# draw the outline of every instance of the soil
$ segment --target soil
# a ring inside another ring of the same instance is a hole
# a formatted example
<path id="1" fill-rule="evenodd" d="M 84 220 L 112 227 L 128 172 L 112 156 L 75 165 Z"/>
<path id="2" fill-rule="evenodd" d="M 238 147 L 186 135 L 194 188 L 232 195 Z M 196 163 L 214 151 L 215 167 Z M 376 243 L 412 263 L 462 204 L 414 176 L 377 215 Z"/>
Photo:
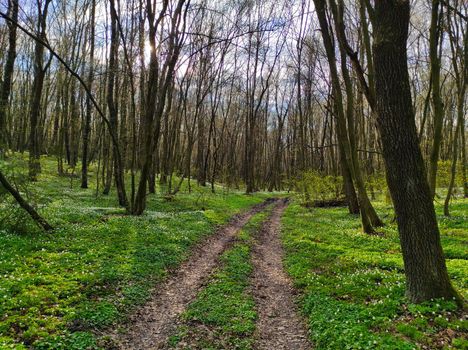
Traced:
<path id="1" fill-rule="evenodd" d="M 178 316 L 184 311 L 186 307 L 195 297 L 217 265 L 219 256 L 226 250 L 235 239 L 238 232 L 249 220 L 254 214 L 264 209 L 270 201 L 265 201 L 246 212 L 236 216 L 227 224 L 194 249 L 189 259 L 184 263 L 165 281 L 155 289 L 149 302 L 139 309 L 130 317 L 128 325 L 128 332 L 123 334 L 114 333 L 112 337 L 116 348 L 128 350 L 133 349 L 164 349 L 167 339 L 175 330 Z"/>
<path id="2" fill-rule="evenodd" d="M 296 293 L 289 278 L 283 268 L 283 250 L 279 236 L 281 215 L 287 206 L 287 200 L 267 200 L 244 213 L 236 216 L 226 225 L 194 249 L 189 259 L 155 289 L 149 302 L 139 309 L 131 316 L 127 326 L 128 331 L 124 334 L 116 332 L 112 335 L 113 348 L 126 350 L 161 349 L 168 349 L 167 341 L 181 323 L 179 317 L 206 284 L 219 264 L 219 256 L 234 243 L 239 230 L 247 223 L 254 214 L 262 210 L 273 201 L 276 203 L 271 215 L 264 223 L 256 236 L 252 252 L 252 262 L 254 270 L 249 291 L 255 299 L 258 317 L 254 339 L 254 350 L 301 350 L 312 349 L 304 320 L 300 317 L 294 301 Z M 208 330 L 197 332 L 198 327 L 193 327 L 195 334 L 189 331 L 194 337 L 203 336 L 217 336 Z"/>
<path id="3" fill-rule="evenodd" d="M 308 339 L 307 327 L 304 320 L 300 317 L 294 300 L 296 293 L 289 278 L 283 268 L 283 250 L 280 238 L 280 218 L 287 205 L 287 200 L 282 200 L 276 206 L 269 220 L 265 222 L 257 237 L 257 242 L 254 247 L 252 259 L 254 268 L 252 279 L 252 291 L 256 304 L 258 319 L 256 328 L 254 348 L 260 350 L 293 350 L 307 350 L 313 348 Z"/>

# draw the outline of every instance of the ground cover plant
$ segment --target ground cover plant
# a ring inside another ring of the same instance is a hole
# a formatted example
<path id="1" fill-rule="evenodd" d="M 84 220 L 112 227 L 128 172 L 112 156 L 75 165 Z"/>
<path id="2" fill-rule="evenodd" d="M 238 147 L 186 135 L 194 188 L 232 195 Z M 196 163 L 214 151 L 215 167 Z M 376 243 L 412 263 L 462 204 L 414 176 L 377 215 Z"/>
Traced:
<path id="1" fill-rule="evenodd" d="M 247 196 L 237 192 L 212 195 L 209 191 L 195 186 L 192 194 L 186 193 L 184 188 L 177 196 L 167 200 L 160 195 L 150 197 L 148 210 L 143 217 L 126 216 L 124 210 L 116 206 L 114 197 L 95 195 L 95 189 L 81 190 L 73 178 L 55 176 L 54 160 L 45 158 L 43 162 L 43 171 L 30 195 L 38 205 L 41 211 L 57 229 L 52 234 L 44 234 L 26 217 L 16 213 L 9 203 L 3 202 L 2 206 L 15 214 L 6 217 L 0 233 L 0 348 L 24 349 L 32 346 L 37 349 L 82 349 L 99 347 L 92 331 L 101 330 L 120 320 L 135 306 L 146 300 L 150 289 L 187 256 L 191 247 L 236 213 L 262 201 L 264 196 Z M 21 164 L 22 159 L 15 159 L 16 165 Z"/>
<path id="2" fill-rule="evenodd" d="M 178 329 L 176 334 L 171 337 L 170 344 L 173 348 L 186 349 L 240 349 L 245 350 L 252 349 L 256 318 L 255 303 L 249 292 L 249 278 L 252 272 L 252 265 L 250 259 L 250 253 L 255 235 L 271 212 L 271 205 L 269 210 L 261 212 L 255 215 L 251 219 L 238 234 L 238 241 L 221 256 L 221 266 L 214 274 L 208 284 L 199 294 L 194 302 L 190 304 L 182 316 L 182 324 Z"/>
<path id="3" fill-rule="evenodd" d="M 302 293 L 300 305 L 308 320 L 311 337 L 317 349 L 468 349 L 468 322 L 466 313 L 458 311 L 453 300 L 435 300 L 417 305 L 409 303 L 404 295 L 405 280 L 398 236 L 390 208 L 381 203 L 378 210 L 385 215 L 387 225 L 379 231 L 379 235 L 372 236 L 361 233 L 359 219 L 348 214 L 347 208 L 304 208 L 296 202 L 287 209 L 283 218 L 283 241 L 286 252 L 285 266 Z M 448 272 L 456 288 L 466 298 L 468 294 L 468 252 L 467 248 L 468 232 L 468 200 L 460 199 L 453 202 L 451 218 L 442 216 L 441 205 L 437 206 L 443 245 L 447 260 Z"/>
<path id="4" fill-rule="evenodd" d="M 175 347 L 267 349 L 466 349 L 468 179 L 467 175 L 468 1 L 459 0 L 158 0 L 149 1 L 97 0 L 1 0 L 0 5 L 0 349 L 127 350 L 164 348 L 181 321 L 188 327 L 171 338 Z M 236 236 L 256 213 L 252 226 L 273 201 L 277 203 L 253 243 Z M 281 234 L 281 219 L 289 202 L 285 195 L 295 200 L 287 212 Z"/>

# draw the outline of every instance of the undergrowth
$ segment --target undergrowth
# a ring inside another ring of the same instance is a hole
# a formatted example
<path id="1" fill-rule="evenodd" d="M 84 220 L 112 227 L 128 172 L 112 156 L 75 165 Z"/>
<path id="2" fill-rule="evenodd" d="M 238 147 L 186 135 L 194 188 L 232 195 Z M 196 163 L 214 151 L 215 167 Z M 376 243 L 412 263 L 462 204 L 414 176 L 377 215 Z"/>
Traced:
<path id="1" fill-rule="evenodd" d="M 192 193 L 186 192 L 186 186 L 175 196 L 166 201 L 161 194 L 162 188 L 158 188 L 158 194 L 149 196 L 148 209 L 142 217 L 128 216 L 117 204 L 114 192 L 107 197 L 95 192 L 95 167 L 91 167 L 90 190 L 79 189 L 79 179 L 56 176 L 56 164 L 52 159 L 42 158 L 43 171 L 38 182 L 27 187 L 40 211 L 57 229 L 51 234 L 42 233 L 26 216 L 19 223 L 15 216 L 7 216 L 0 226 L 0 349 L 99 349 L 102 341 L 94 336 L 94 332 L 124 320 L 128 312 L 148 298 L 150 288 L 188 256 L 191 247 L 213 231 L 216 225 L 224 223 L 233 215 L 263 200 L 266 195 L 248 196 L 241 193 L 220 190 L 218 194 L 211 194 L 209 189 L 196 187 Z M 15 159 L 15 170 L 27 171 L 27 163 L 21 159 Z M 17 210 L 10 201 L 2 201 L 0 215 L 4 213 L 4 209 Z"/>
<path id="2" fill-rule="evenodd" d="M 468 349 L 468 342 L 466 336 L 468 329 L 467 315 L 457 310 L 454 302 L 450 300 L 437 300 L 419 305 L 410 304 L 404 296 L 405 282 L 402 259 L 396 227 L 391 221 L 392 217 L 390 208 L 379 205 L 379 210 L 386 219 L 386 226 L 382 231 L 382 236 L 371 236 L 361 233 L 359 218 L 348 214 L 346 208 L 306 209 L 294 203 L 286 210 L 283 220 L 283 241 L 286 251 L 285 265 L 296 285 L 302 292 L 301 307 L 308 319 L 312 339 L 317 350 L 366 349 Z M 466 298 L 468 294 L 468 253 L 466 246 L 468 235 L 468 200 L 459 200 L 452 204 L 452 218 L 443 218 L 438 207 L 443 246 L 446 254 L 449 273 L 455 286 Z"/>
<path id="3" fill-rule="evenodd" d="M 180 349 L 240 349 L 245 350 L 252 349 L 253 340 L 252 336 L 255 329 L 256 313 L 253 297 L 248 293 L 249 278 L 252 271 L 252 265 L 250 259 L 250 253 L 253 237 L 272 210 L 270 209 L 254 215 L 239 233 L 238 242 L 221 256 L 221 267 L 215 272 L 207 286 L 199 294 L 182 316 L 184 323 L 170 339 L 171 346 Z"/>

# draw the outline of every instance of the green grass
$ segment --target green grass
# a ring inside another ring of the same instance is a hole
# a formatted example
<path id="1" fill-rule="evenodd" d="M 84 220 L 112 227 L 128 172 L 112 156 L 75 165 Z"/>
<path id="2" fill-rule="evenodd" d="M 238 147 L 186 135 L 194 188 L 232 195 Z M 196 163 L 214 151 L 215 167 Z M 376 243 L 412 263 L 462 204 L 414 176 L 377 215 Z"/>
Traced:
<path id="1" fill-rule="evenodd" d="M 250 248 L 254 234 L 269 214 L 270 210 L 256 214 L 240 232 L 238 238 L 238 242 L 221 256 L 221 267 L 213 276 L 206 288 L 201 291 L 194 302 L 190 305 L 183 315 L 184 324 L 170 340 L 172 346 L 187 344 L 187 349 L 240 349 L 245 350 L 252 349 L 253 341 L 252 337 L 255 327 L 256 314 L 254 300 L 247 290 L 252 267 L 250 260 Z"/>
<path id="2" fill-rule="evenodd" d="M 188 256 L 191 247 L 236 213 L 266 198 L 266 194 L 249 196 L 217 186 L 218 193 L 213 195 L 208 188 L 199 188 L 193 182 L 193 192 L 188 194 L 186 183 L 175 197 L 165 200 L 161 194 L 164 190 L 161 186 L 148 199 L 148 209 L 142 217 L 126 216 L 124 210 L 117 206 L 115 193 L 105 196 L 95 193 L 96 167 L 91 165 L 90 190 L 81 190 L 77 178 L 56 176 L 56 162 L 50 158 L 42 158 L 43 172 L 35 185 L 26 181 L 26 156 L 15 156 L 0 166 L 14 182 L 20 184 L 24 194 L 57 229 L 53 234 L 45 234 L 18 208 L 7 194 L 0 192 L 0 349 L 61 349 L 66 350 L 98 349 L 105 346 L 106 340 L 95 335 L 125 319 L 126 314 L 147 299 L 150 289 Z M 283 239 L 287 254 L 285 262 L 287 269 L 302 292 L 301 306 L 308 319 L 316 349 L 386 349 L 441 348 L 468 349 L 466 316 L 459 313 L 451 301 L 436 300 L 422 305 L 410 305 L 404 297 L 403 266 L 396 227 L 388 222 L 392 217 L 390 209 L 382 204 L 377 207 L 387 222 L 383 238 L 361 234 L 359 219 L 348 215 L 346 209 L 305 209 L 293 203 L 287 210 L 284 219 Z M 255 217 L 241 233 L 241 241 L 223 256 L 223 267 L 185 314 L 187 324 L 203 324 L 216 334 L 221 344 L 204 334 L 200 339 L 200 346 L 207 349 L 248 349 L 251 345 L 251 336 L 255 326 L 255 315 L 253 301 L 246 291 L 251 267 L 249 261 L 250 236 L 262 219 L 262 214 Z M 457 200 L 451 205 L 451 218 L 443 218 L 440 202 L 437 208 L 449 273 L 457 289 L 468 298 L 468 200 Z M 175 343 L 191 335 L 187 326 L 171 339 Z"/>
<path id="3" fill-rule="evenodd" d="M 387 225 L 383 230 L 383 236 L 369 236 L 361 233 L 359 218 L 350 216 L 345 208 L 314 209 L 309 210 L 294 203 L 286 210 L 283 220 L 283 241 L 286 251 L 285 266 L 302 293 L 301 307 L 308 319 L 312 338 L 316 349 L 413 349 L 422 348 L 467 349 L 468 343 L 466 337 L 468 326 L 466 316 L 457 311 L 454 301 L 438 300 L 420 305 L 412 305 L 404 298 L 405 280 L 397 231 L 395 225 L 389 222 L 391 215 L 390 209 L 382 204 L 377 207 L 387 221 Z M 468 252 L 467 248 L 468 230 L 468 200 L 458 200 L 451 205 L 452 218 L 441 217 L 441 208 L 437 207 L 442 235 L 442 241 L 447 257 L 448 270 L 455 286 L 466 298 L 468 294 Z"/>
<path id="4" fill-rule="evenodd" d="M 23 185 L 23 192 L 40 208 L 40 212 L 58 229 L 52 234 L 42 233 L 22 211 L 17 208 L 4 193 L 0 199 L 0 349 L 98 349 L 102 342 L 93 335 L 93 331 L 103 329 L 121 321 L 130 310 L 147 299 L 150 288 L 188 256 L 190 248 L 213 231 L 216 225 L 224 223 L 233 215 L 263 200 L 265 195 L 247 196 L 239 192 L 222 191 L 214 196 L 208 189 L 195 187 L 193 193 L 186 192 L 185 188 L 170 201 L 165 201 L 160 194 L 149 196 L 148 209 L 142 217 L 128 217 L 116 203 L 115 192 L 107 196 L 95 195 L 95 177 L 90 178 L 91 189 L 85 190 L 79 189 L 79 180 L 55 176 L 56 163 L 53 159 L 42 158 L 43 171 L 37 183 Z M 8 170 L 9 177 L 21 183 L 26 168 L 24 158 L 16 157 L 1 165 L 7 170 L 13 167 L 24 171 L 13 174 Z M 95 175 L 93 166 L 91 176 Z"/>

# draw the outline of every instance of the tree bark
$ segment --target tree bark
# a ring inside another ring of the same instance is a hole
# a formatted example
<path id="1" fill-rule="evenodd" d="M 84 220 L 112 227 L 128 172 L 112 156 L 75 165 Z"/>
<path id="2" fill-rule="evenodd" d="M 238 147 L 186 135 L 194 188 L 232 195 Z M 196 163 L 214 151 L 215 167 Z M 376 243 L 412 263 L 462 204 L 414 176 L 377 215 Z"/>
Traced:
<path id="1" fill-rule="evenodd" d="M 7 149 L 7 141 L 6 120 L 13 75 L 14 69 L 14 64 L 16 56 L 16 44 L 17 32 L 16 25 L 10 22 L 7 22 L 9 32 L 8 35 L 8 39 L 9 45 L 4 70 L 0 93 L 0 158 L 3 156 Z M 18 0 L 8 0 L 8 14 L 14 21 L 18 21 Z"/>
<path id="2" fill-rule="evenodd" d="M 330 28 L 326 14 L 326 4 L 325 0 L 314 0 L 323 40 L 329 65 L 332 84 L 332 91 L 334 103 L 334 110 L 336 117 L 336 127 L 337 135 L 341 149 L 339 150 L 344 156 L 357 190 L 363 231 L 369 234 L 375 234 L 373 226 L 381 226 L 382 224 L 370 202 L 365 189 L 365 185 L 362 176 L 357 157 L 357 151 L 353 153 L 352 144 L 349 138 L 349 134 L 352 130 L 347 130 L 344 107 L 343 106 L 343 97 L 336 64 L 336 58 L 334 50 Z"/>
<path id="3" fill-rule="evenodd" d="M 450 180 L 444 204 L 444 215 L 449 217 L 449 204 L 451 199 L 456 177 L 459 146 L 461 140 L 461 146 L 464 147 L 463 139 L 465 131 L 465 107 L 465 98 L 468 81 L 468 20 L 465 25 L 465 31 L 463 39 L 464 43 L 462 50 L 459 55 L 457 55 L 456 38 L 452 30 L 450 12 L 447 12 L 447 24 L 452 55 L 452 66 L 455 77 L 457 92 L 457 120 L 453 139 L 451 171 Z M 467 160 L 464 159 L 463 149 L 462 156 L 462 162 Z M 466 176 L 465 172 L 462 176 Z M 465 183 L 466 178 L 463 179 Z"/>
<path id="4" fill-rule="evenodd" d="M 406 278 L 406 293 L 411 302 L 420 302 L 440 297 L 460 299 L 449 280 L 430 188 L 426 177 L 424 164 L 418 141 L 414 114 L 412 106 L 406 51 L 410 13 L 409 0 L 377 0 L 375 10 L 375 24 L 373 36 L 374 65 L 376 73 L 376 103 L 378 127 L 381 135 L 384 159 L 387 172 L 387 181 L 394 204 L 402 249 Z"/>
<path id="5" fill-rule="evenodd" d="M 35 42 L 34 71 L 34 77 L 31 95 L 31 101 L 29 117 L 30 121 L 29 154 L 29 177 L 31 181 L 37 181 L 37 176 L 41 172 L 40 160 L 40 147 L 39 142 L 40 128 L 39 123 L 42 92 L 46 73 L 50 61 L 44 67 L 44 46 L 39 42 Z M 45 0 L 44 6 L 42 6 L 42 1 L 38 1 L 38 32 L 37 36 L 43 41 L 46 41 L 46 30 L 48 7 L 51 1 L 52 0 Z"/>
<path id="6" fill-rule="evenodd" d="M 429 162 L 428 176 L 429 184 L 432 196 L 434 198 L 436 190 L 436 181 L 440 148 L 441 144 L 444 113 L 444 108 L 441 96 L 440 75 L 441 65 L 439 51 L 439 39 L 441 34 L 439 20 L 440 22 L 440 0 L 432 0 L 431 22 L 430 33 L 430 46 L 429 50 L 430 60 L 432 93 L 433 113 L 433 127 L 434 131 L 432 147 Z"/>
<path id="7" fill-rule="evenodd" d="M 114 134 L 114 138 L 118 144 L 119 143 L 118 130 L 119 130 L 118 121 L 118 107 L 115 97 L 116 77 L 116 73 L 118 66 L 118 49 L 119 45 L 118 24 L 118 19 L 114 0 L 110 0 L 111 26 L 111 41 L 110 46 L 108 82 L 107 101 L 109 112 L 109 119 L 111 126 L 109 132 Z M 118 197 L 119 205 L 128 208 L 128 201 L 126 193 L 124 177 L 124 163 L 122 157 L 122 155 L 114 144 L 112 148 L 113 152 L 114 165 L 113 170 L 115 178 L 115 183 Z"/>
<path id="8" fill-rule="evenodd" d="M 90 98 L 87 95 L 86 102 L 86 113 L 83 127 L 82 142 L 83 142 L 82 149 L 82 165 L 81 184 L 81 188 L 88 189 L 88 155 L 91 127 L 92 105 Z M 87 83 L 89 88 L 92 89 L 93 77 L 94 72 L 94 68 L 95 24 L 95 15 L 96 1 L 92 0 L 91 11 L 91 18 L 89 28 L 90 32 L 89 37 L 90 43 L 90 47 L 89 60 L 90 58 Z"/>

